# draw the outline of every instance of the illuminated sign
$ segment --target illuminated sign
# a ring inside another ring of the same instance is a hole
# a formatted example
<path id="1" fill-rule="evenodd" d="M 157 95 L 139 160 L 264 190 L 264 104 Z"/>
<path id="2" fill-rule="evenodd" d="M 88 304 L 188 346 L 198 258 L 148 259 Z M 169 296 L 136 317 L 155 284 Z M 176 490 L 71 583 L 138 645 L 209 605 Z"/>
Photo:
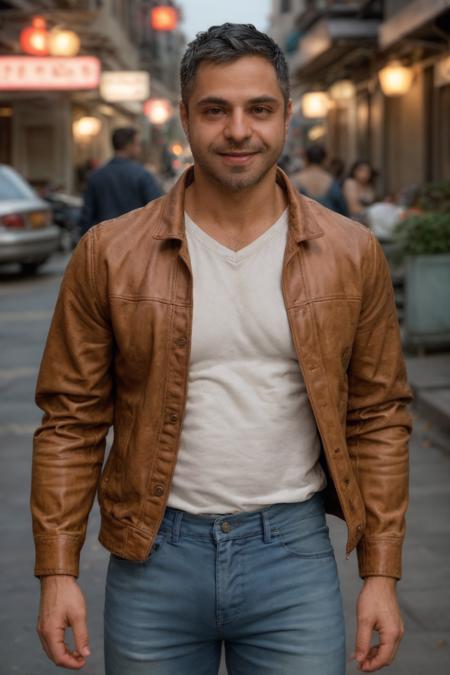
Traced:
<path id="1" fill-rule="evenodd" d="M 144 71 L 111 71 L 109 72 L 103 72 L 101 76 L 100 87 L 100 94 L 104 100 L 110 102 L 133 101 L 144 101 L 150 96 L 150 77 L 148 72 Z"/>
<path id="2" fill-rule="evenodd" d="M 93 89 L 98 88 L 100 77 L 100 61 L 94 56 L 66 57 L 42 57 L 0 56 L 0 90 L 18 90 L 23 91 L 38 90 L 42 91 L 51 90 L 70 90 Z"/>

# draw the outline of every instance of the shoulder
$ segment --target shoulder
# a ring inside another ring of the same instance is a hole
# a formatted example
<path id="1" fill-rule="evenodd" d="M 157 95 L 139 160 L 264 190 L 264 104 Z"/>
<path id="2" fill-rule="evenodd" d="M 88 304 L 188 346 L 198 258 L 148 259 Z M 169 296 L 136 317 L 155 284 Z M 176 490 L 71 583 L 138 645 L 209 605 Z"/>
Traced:
<path id="1" fill-rule="evenodd" d="M 307 213 L 307 217 L 313 218 L 322 230 L 325 236 L 335 241 L 337 245 L 341 244 L 347 246 L 352 242 L 365 245 L 373 236 L 369 229 L 360 223 L 352 219 L 338 213 L 330 209 L 313 199 L 304 196 L 300 196 Z M 339 189 L 339 185 L 334 181 L 333 182 Z"/>
<path id="2" fill-rule="evenodd" d="M 160 197 L 141 207 L 115 218 L 100 223 L 91 228 L 94 237 L 98 245 L 102 248 L 107 248 L 112 245 L 115 246 L 125 246 L 128 248 L 137 246 L 144 239 L 148 239 L 150 243 L 160 223 L 160 219 L 165 203 L 166 197 Z"/>

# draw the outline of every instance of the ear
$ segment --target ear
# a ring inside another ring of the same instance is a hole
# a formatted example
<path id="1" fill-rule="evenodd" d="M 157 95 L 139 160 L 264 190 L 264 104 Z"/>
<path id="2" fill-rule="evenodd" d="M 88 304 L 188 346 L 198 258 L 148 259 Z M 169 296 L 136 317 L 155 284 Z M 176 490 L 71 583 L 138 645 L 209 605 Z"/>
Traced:
<path id="1" fill-rule="evenodd" d="M 181 100 L 179 105 L 179 109 L 180 119 L 184 132 L 187 138 L 189 139 L 189 119 L 188 108 L 186 104 Z"/>
<path id="2" fill-rule="evenodd" d="M 289 126 L 292 115 L 293 110 L 293 106 L 292 99 L 289 99 L 287 103 L 286 109 L 285 120 L 285 127 L 287 133 Z"/>

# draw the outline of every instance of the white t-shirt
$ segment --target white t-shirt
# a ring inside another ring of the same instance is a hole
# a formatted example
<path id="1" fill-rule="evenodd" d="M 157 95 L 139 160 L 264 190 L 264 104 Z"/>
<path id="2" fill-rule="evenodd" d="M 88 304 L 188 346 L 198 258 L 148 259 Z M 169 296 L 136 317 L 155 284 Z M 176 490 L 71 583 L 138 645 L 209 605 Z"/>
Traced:
<path id="1" fill-rule="evenodd" d="M 185 215 L 187 239 L 193 274 L 193 325 L 187 401 L 178 456 L 168 505 L 195 514 L 217 514 L 256 510 L 272 504 L 304 501 L 325 487 L 326 479 L 319 463 L 320 441 L 293 345 L 281 289 L 282 266 L 288 227 L 286 210 L 277 222 L 249 245 L 235 252 L 217 242 Z"/>

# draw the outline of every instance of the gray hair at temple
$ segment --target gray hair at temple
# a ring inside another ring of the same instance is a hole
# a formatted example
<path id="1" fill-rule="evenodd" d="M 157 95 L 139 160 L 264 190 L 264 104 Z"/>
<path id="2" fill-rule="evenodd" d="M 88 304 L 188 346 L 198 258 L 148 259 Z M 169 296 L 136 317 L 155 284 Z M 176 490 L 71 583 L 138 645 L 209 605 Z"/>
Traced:
<path id="1" fill-rule="evenodd" d="M 244 56 L 260 56 L 268 60 L 274 67 L 279 85 L 282 91 L 286 105 L 290 95 L 288 67 L 283 52 L 273 39 L 266 34 L 259 31 L 251 24 L 241 24 L 225 23 L 219 26 L 212 26 L 207 31 L 198 33 L 195 39 L 189 43 L 181 62 L 180 75 L 182 101 L 187 105 L 198 67 L 204 61 L 217 64 L 232 62 Z"/>

